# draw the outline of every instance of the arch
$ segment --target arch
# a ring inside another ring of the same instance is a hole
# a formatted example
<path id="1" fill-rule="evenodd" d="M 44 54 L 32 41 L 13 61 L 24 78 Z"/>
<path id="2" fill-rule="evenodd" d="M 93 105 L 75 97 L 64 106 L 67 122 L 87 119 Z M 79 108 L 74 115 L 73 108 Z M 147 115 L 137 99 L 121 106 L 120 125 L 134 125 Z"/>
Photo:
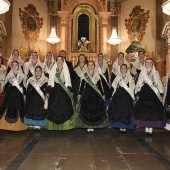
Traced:
<path id="1" fill-rule="evenodd" d="M 96 28 L 95 30 L 96 26 L 96 21 L 95 16 L 94 18 L 95 13 L 93 9 L 87 5 L 81 5 L 83 6 L 78 6 L 74 11 L 74 16 L 72 22 L 72 29 L 75 29 L 73 30 L 72 31 L 72 50 L 73 52 L 77 52 L 78 46 L 78 19 L 80 15 L 84 14 L 88 16 L 89 20 L 89 37 L 88 41 L 90 41 L 89 51 L 94 52 L 96 51 Z"/>
<path id="2" fill-rule="evenodd" d="M 64 10 L 74 11 L 74 9 L 83 4 L 85 4 L 92 7 L 95 11 L 97 14 L 97 11 L 104 11 L 104 7 L 101 1 L 99 0 L 81 0 L 81 4 L 79 0 L 68 0 L 64 8 L 65 8 Z"/>

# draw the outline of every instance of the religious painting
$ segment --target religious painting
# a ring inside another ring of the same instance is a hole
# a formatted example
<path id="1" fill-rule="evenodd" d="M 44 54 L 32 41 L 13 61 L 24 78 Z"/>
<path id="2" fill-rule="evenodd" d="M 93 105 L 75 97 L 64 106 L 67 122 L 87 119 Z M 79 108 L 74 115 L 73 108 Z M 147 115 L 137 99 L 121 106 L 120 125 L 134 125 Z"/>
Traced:
<path id="1" fill-rule="evenodd" d="M 135 6 L 137 7 L 133 8 L 132 12 L 129 16 L 131 17 L 127 19 L 126 17 L 125 21 L 125 25 L 127 30 L 128 36 L 131 42 L 134 40 L 134 36 L 135 37 L 141 42 L 145 33 L 146 27 L 147 22 L 148 24 L 149 14 L 149 10 L 145 12 L 144 13 L 144 9 L 141 9 L 141 6 Z"/>
<path id="2" fill-rule="evenodd" d="M 22 23 L 22 30 L 23 28 L 22 32 L 24 33 L 25 37 L 26 40 L 30 43 L 34 43 L 36 42 L 38 38 L 40 33 L 40 29 L 42 28 L 43 22 L 43 18 L 41 18 L 40 19 L 39 14 L 36 10 L 35 6 L 33 4 L 29 4 L 28 6 L 24 8 L 25 10 L 24 12 L 20 7 L 19 9 L 19 13 L 20 19 Z"/>

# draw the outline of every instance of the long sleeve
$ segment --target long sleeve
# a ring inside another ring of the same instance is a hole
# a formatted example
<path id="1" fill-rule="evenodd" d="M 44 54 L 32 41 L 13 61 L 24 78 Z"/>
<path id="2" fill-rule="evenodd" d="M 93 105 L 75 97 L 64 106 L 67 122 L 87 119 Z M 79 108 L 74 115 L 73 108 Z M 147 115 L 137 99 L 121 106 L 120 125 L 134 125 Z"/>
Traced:
<path id="1" fill-rule="evenodd" d="M 23 83 L 24 79 L 20 84 L 21 88 L 22 86 L 23 91 L 23 95 L 26 95 L 26 89 L 24 85 L 24 81 Z"/>
<path id="2" fill-rule="evenodd" d="M 11 68 L 8 64 L 6 75 L 10 72 Z"/>
<path id="3" fill-rule="evenodd" d="M 143 87 L 144 82 L 143 78 L 143 74 L 140 74 L 135 88 L 135 94 L 138 94 L 140 92 L 142 85 Z"/>
<path id="4" fill-rule="evenodd" d="M 10 85 L 9 80 L 5 85 L 3 91 L 3 93 L 5 93 L 7 89 L 11 84 Z"/>
<path id="5" fill-rule="evenodd" d="M 108 83 L 110 82 L 109 78 L 110 80 L 109 75 L 108 69 L 107 68 L 105 73 L 106 74 L 104 74 L 107 80 L 107 84 Z"/>
<path id="6" fill-rule="evenodd" d="M 104 94 L 105 96 L 104 92 L 101 82 L 101 81 L 100 79 L 97 83 L 97 86 L 100 91 L 103 97 Z"/>
<path id="7" fill-rule="evenodd" d="M 85 80 L 82 80 L 81 83 L 78 94 L 81 95 L 83 91 L 84 87 L 85 89 L 85 84 L 86 84 Z"/>

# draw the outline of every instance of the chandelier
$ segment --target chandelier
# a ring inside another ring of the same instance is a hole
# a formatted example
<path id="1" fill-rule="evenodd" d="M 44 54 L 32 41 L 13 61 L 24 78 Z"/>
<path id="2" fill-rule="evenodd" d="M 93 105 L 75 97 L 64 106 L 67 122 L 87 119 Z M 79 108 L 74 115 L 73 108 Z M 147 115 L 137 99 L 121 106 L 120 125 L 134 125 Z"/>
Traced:
<path id="1" fill-rule="evenodd" d="M 5 12 L 9 11 L 10 3 L 8 0 L 0 0 L 0 14 L 4 14 Z"/>
<path id="2" fill-rule="evenodd" d="M 168 14 L 166 15 L 170 15 L 170 0 L 169 0 L 165 2 L 164 2 L 162 6 L 162 9 L 163 13 Z"/>
<path id="3" fill-rule="evenodd" d="M 113 28 L 112 31 L 111 37 L 109 38 L 107 42 L 110 44 L 115 45 L 119 44 L 121 41 L 122 40 L 118 37 L 117 33 L 116 28 Z"/>
<path id="4" fill-rule="evenodd" d="M 49 36 L 47 37 L 46 41 L 52 44 L 54 44 L 60 42 L 60 38 L 56 35 L 56 31 L 55 28 L 51 28 L 51 32 Z"/>

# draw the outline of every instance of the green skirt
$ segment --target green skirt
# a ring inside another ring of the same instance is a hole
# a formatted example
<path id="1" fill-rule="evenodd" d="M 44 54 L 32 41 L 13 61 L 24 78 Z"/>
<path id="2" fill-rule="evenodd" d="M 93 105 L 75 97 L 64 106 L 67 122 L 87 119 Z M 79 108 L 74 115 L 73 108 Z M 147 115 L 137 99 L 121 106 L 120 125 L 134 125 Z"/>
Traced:
<path id="1" fill-rule="evenodd" d="M 49 120 L 47 120 L 46 125 L 46 129 L 49 130 L 70 130 L 75 128 L 75 114 L 72 115 L 74 116 L 70 117 L 72 118 L 68 120 L 62 124 L 57 124 Z"/>
<path id="2" fill-rule="evenodd" d="M 109 125 L 108 116 L 106 112 L 107 118 L 103 121 L 104 122 L 99 125 L 94 126 L 86 125 L 85 122 L 84 124 L 80 118 L 80 109 L 81 105 L 80 102 L 77 102 L 76 111 L 75 126 L 78 128 L 84 128 L 88 129 L 93 128 L 93 129 L 98 128 L 105 128 L 109 127 Z"/>

